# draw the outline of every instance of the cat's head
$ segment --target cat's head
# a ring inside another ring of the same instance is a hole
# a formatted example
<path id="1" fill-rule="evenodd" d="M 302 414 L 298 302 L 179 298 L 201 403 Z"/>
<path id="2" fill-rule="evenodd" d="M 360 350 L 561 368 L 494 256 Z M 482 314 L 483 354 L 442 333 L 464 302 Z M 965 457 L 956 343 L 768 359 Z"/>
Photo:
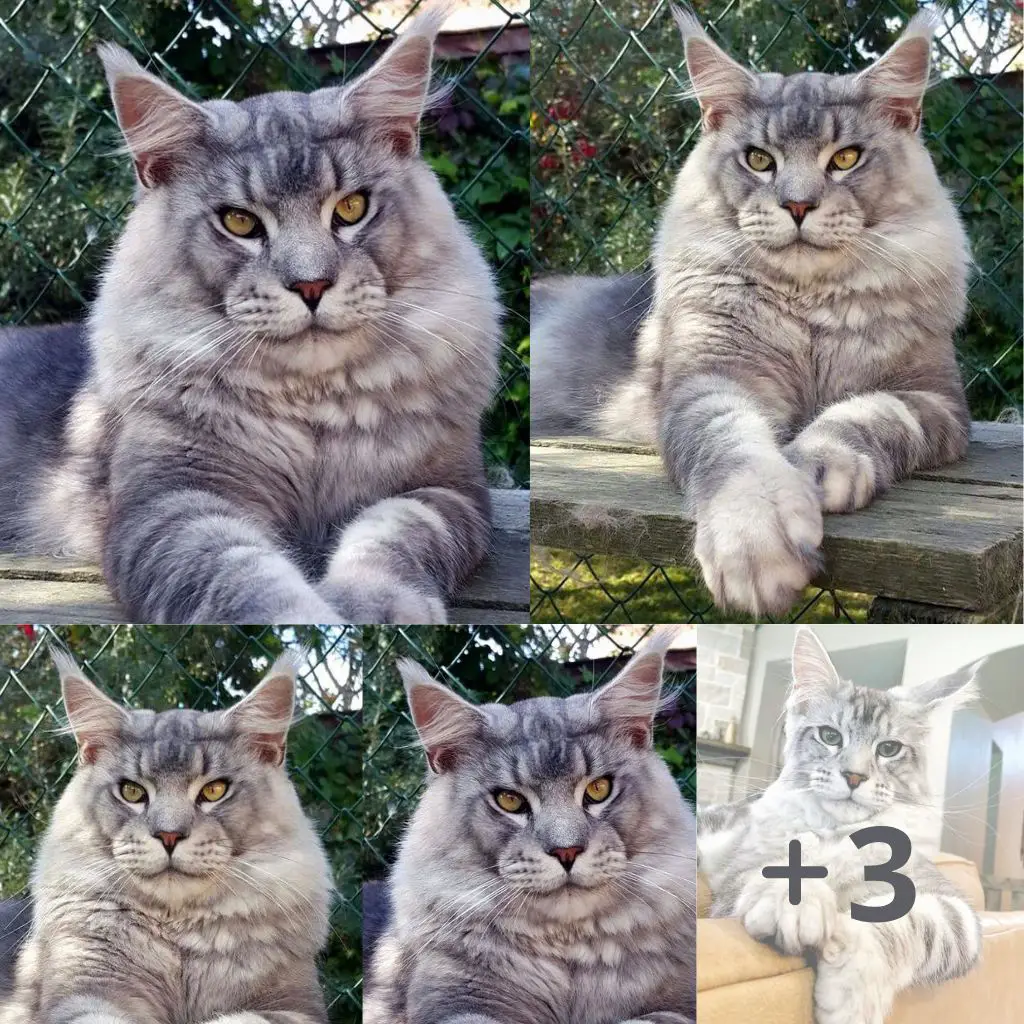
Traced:
<path id="1" fill-rule="evenodd" d="M 661 695 L 664 654 L 673 632 L 665 629 L 636 654 L 616 678 L 596 691 L 563 698 L 532 698 L 509 705 L 474 706 L 432 679 L 420 665 L 408 660 L 399 663 L 412 714 L 426 753 L 432 779 L 419 813 L 427 814 L 429 841 L 445 848 L 433 852 L 470 868 L 467 873 L 501 878 L 497 892 L 565 907 L 574 894 L 614 889 L 620 879 L 623 891 L 644 889 L 629 882 L 640 877 L 633 863 L 652 853 L 681 859 L 689 854 L 681 837 L 683 809 L 678 789 L 652 744 L 652 730 Z"/>
<path id="2" fill-rule="evenodd" d="M 173 905 L 268 889 L 281 856 L 287 860 L 293 887 L 307 891 L 306 871 L 314 878 L 321 867 L 320 856 L 284 767 L 286 736 L 292 720 L 296 665 L 288 655 L 279 660 L 250 695 L 226 710 L 212 712 L 131 710 L 110 699 L 88 680 L 67 654 L 53 652 L 61 676 L 68 726 L 78 744 L 78 762 L 74 779 L 55 811 L 54 824 L 65 868 L 90 872 L 110 886 L 117 880 L 156 902 Z"/>
<path id="3" fill-rule="evenodd" d="M 145 70 L 122 48 L 106 43 L 100 49 L 118 119 L 137 173 L 137 206 L 107 276 L 120 286 L 119 302 L 139 292 L 168 308 L 168 330 L 195 328 L 195 353 L 236 351 L 258 341 L 278 345 L 316 332 L 343 333 L 379 318 L 386 296 L 414 273 L 414 262 L 423 255 L 413 238 L 432 235 L 435 249 L 442 247 L 435 227 L 454 217 L 442 193 L 415 187 L 428 172 L 418 153 L 419 121 L 429 102 L 433 41 L 446 13 L 436 9 L 414 20 L 371 69 L 347 85 L 304 93 L 273 92 L 244 99 L 194 102 Z"/>
<path id="4" fill-rule="evenodd" d="M 677 10 L 692 89 L 701 106 L 702 138 L 690 158 L 700 179 L 696 191 L 712 190 L 694 202 L 713 203 L 730 260 L 737 243 L 760 255 L 762 263 L 801 276 L 870 261 L 881 245 L 878 237 L 917 218 L 926 219 L 944 195 L 920 135 L 923 96 L 929 81 L 931 38 L 940 20 L 932 13 L 919 13 L 888 52 L 865 70 L 855 74 L 798 73 L 790 75 L 754 73 L 732 59 L 711 40 L 694 16 Z M 892 259 L 906 263 L 907 252 Z"/>
<path id="5" fill-rule="evenodd" d="M 809 628 L 797 629 L 792 658 L 792 682 L 786 706 L 786 745 L 784 775 L 789 784 L 807 792 L 839 820 L 854 821 L 870 818 L 897 803 L 924 807 L 928 798 L 926 755 L 932 732 L 933 714 L 941 708 L 954 709 L 970 702 L 976 694 L 974 680 L 979 662 L 927 683 L 881 690 L 856 685 L 840 678 L 821 642 Z"/>

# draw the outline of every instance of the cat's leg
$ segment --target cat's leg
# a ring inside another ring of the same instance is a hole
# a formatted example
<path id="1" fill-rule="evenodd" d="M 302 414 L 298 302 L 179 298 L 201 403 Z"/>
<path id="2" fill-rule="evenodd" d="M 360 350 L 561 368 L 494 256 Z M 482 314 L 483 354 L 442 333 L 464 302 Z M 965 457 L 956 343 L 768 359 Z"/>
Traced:
<path id="1" fill-rule="evenodd" d="M 323 1024 L 325 1018 L 321 1016 L 313 1016 L 304 1012 L 280 1011 L 250 1012 L 249 1011 L 218 1016 L 212 1019 L 204 1024 Z"/>
<path id="2" fill-rule="evenodd" d="M 781 453 L 771 419 L 745 387 L 716 374 L 697 374 L 674 385 L 661 414 L 661 451 L 670 475 L 685 496 L 696 519 L 695 555 L 717 604 L 755 614 L 781 612 L 790 606 L 817 571 L 823 530 L 820 503 L 813 481 Z"/>
<path id="3" fill-rule="evenodd" d="M 337 614 L 275 544 L 269 533 L 233 502 L 202 487 L 167 487 L 163 476 L 135 473 L 120 483 L 114 494 L 105 540 L 104 567 L 109 584 L 134 621 L 158 623 L 324 623 L 338 621 Z"/>
<path id="4" fill-rule="evenodd" d="M 970 426 L 969 414 L 961 398 L 925 391 L 878 392 L 854 396 L 826 408 L 783 449 L 790 460 L 810 474 L 820 486 L 823 509 L 833 512 L 848 512 L 865 506 L 894 483 L 919 469 L 948 464 L 962 457 L 966 451 Z"/>
<path id="5" fill-rule="evenodd" d="M 362 511 L 342 532 L 319 591 L 345 622 L 361 623 L 445 623 L 445 604 L 486 554 L 490 536 L 489 502 L 486 486 L 464 488 L 425 487 L 378 502 Z"/>
<path id="6" fill-rule="evenodd" d="M 54 1006 L 41 1010 L 38 1017 L 38 1024 L 158 1024 L 157 1018 L 148 1012 L 138 1013 L 134 1009 L 130 1012 L 99 996 L 86 995 L 62 999 Z"/>
<path id="7" fill-rule="evenodd" d="M 679 1013 L 668 1011 L 659 1011 L 645 1015 L 622 1022 L 622 1024 L 693 1024 L 692 1018 Z"/>
<path id="8" fill-rule="evenodd" d="M 912 909 L 896 921 L 877 923 L 854 921 L 848 914 L 839 914 L 831 940 L 826 944 L 818 961 L 814 991 L 816 1024 L 883 1024 L 898 992 L 916 984 L 933 984 L 961 976 L 974 968 L 980 956 L 982 940 L 977 917 L 964 899 L 954 896 L 919 893 Z M 867 905 L 888 903 L 888 895 L 863 901 Z"/>

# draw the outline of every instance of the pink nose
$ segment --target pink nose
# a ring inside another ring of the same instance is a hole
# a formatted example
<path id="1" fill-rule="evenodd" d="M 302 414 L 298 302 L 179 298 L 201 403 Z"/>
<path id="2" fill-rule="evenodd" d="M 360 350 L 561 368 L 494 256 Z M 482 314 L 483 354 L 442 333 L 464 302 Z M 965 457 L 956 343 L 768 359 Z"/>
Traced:
<path id="1" fill-rule="evenodd" d="M 790 212 L 793 219 L 799 227 L 808 211 L 815 208 L 815 204 L 805 202 L 787 201 L 781 204 Z"/>
<path id="2" fill-rule="evenodd" d="M 573 864 L 578 855 L 583 852 L 584 847 L 575 846 L 573 847 L 553 848 L 549 850 L 549 854 L 557 858 L 567 872 L 571 870 Z"/>
<path id="3" fill-rule="evenodd" d="M 332 282 L 326 279 L 320 279 L 312 281 L 296 281 L 289 285 L 289 289 L 299 294 L 305 303 L 311 310 L 315 310 L 323 294 L 330 286 Z"/>
<path id="4" fill-rule="evenodd" d="M 180 833 L 162 832 L 157 832 L 156 837 L 160 839 L 166 851 L 170 854 L 173 850 L 175 846 L 182 837 Z"/>

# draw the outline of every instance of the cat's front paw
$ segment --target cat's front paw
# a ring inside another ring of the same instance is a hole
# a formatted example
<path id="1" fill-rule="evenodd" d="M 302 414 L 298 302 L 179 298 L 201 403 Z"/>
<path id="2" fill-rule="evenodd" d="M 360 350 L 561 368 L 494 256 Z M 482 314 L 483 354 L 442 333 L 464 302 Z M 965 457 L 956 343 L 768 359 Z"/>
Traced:
<path id="1" fill-rule="evenodd" d="M 837 917 L 832 937 L 823 949 L 817 965 L 814 989 L 815 1024 L 883 1024 L 894 1000 L 898 986 L 895 975 L 901 965 L 892 963 L 886 957 L 872 924 L 853 921 L 849 915 L 841 913 Z"/>
<path id="2" fill-rule="evenodd" d="M 780 951 L 789 955 L 802 955 L 805 950 L 821 951 L 830 943 L 836 924 L 838 909 L 835 895 L 826 883 L 819 879 L 807 879 L 802 882 L 800 903 L 794 905 L 789 902 L 788 884 L 783 879 L 758 879 L 745 889 L 737 904 L 737 912 L 747 932 L 755 939 L 772 943 Z"/>
<path id="3" fill-rule="evenodd" d="M 875 465 L 871 457 L 842 444 L 811 440 L 799 437 L 783 449 L 787 459 L 809 475 L 819 488 L 822 508 L 826 511 L 841 513 L 854 511 L 869 505 L 875 496 L 877 488 Z"/>
<path id="4" fill-rule="evenodd" d="M 818 570 L 823 529 L 820 499 L 810 478 L 777 453 L 733 473 L 697 513 L 695 554 L 716 604 L 753 614 L 780 613 L 789 608 Z"/>
<path id="5" fill-rule="evenodd" d="M 366 577 L 338 578 L 333 576 L 319 586 L 320 592 L 333 607 L 342 622 L 357 624 L 446 624 L 447 616 L 444 601 L 440 593 L 425 583 L 416 585 L 395 577 L 376 575 L 371 578 Z"/>

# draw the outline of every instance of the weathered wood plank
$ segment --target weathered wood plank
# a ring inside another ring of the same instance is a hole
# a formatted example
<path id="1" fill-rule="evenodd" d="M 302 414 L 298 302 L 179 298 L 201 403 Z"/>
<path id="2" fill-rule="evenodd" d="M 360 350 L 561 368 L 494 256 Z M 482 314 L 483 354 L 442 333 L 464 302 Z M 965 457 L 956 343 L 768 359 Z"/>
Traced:
<path id="1" fill-rule="evenodd" d="M 994 445 L 984 459 L 974 462 L 985 481 L 916 478 L 898 485 L 867 509 L 848 515 L 830 515 L 825 518 L 824 571 L 816 583 L 899 599 L 971 610 L 983 610 L 1005 605 L 1021 587 L 1023 496 L 1019 486 L 1021 454 L 1019 427 L 1017 445 Z M 681 499 L 666 477 L 659 458 L 648 449 L 576 438 L 535 442 L 531 454 L 533 543 L 581 552 L 626 555 L 654 562 L 692 564 L 693 523 L 683 515 Z M 1009 480 L 996 479 L 994 452 L 1010 452 L 1016 468 L 1004 467 Z"/>
<path id="2" fill-rule="evenodd" d="M 74 560 L 37 556 L 24 557 L 0 553 L 0 622 L 61 624 L 76 623 L 117 623 L 126 621 L 125 613 L 110 595 L 98 566 Z M 491 555 L 458 597 L 450 614 L 451 621 L 466 623 L 508 623 L 529 621 L 529 494 L 525 491 L 492 490 L 491 494 L 495 532 Z"/>
<path id="3" fill-rule="evenodd" d="M 1018 424 L 988 423 L 972 423 L 971 445 L 965 459 L 953 465 L 920 473 L 918 478 L 958 482 L 989 483 L 1024 489 L 1024 455 L 1022 451 L 1022 426 Z M 658 455 L 655 447 L 638 443 L 613 441 L 578 435 L 565 435 L 531 439 L 531 447 L 613 451 L 641 455 Z"/>

